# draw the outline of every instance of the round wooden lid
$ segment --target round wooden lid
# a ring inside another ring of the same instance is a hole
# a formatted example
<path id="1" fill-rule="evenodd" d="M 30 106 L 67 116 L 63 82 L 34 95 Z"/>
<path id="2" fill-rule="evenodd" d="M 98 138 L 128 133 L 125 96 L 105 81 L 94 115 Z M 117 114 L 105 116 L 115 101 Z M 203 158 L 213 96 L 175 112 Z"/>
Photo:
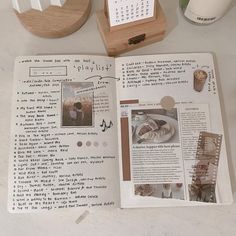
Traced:
<path id="1" fill-rule="evenodd" d="M 23 13 L 16 12 L 19 19 L 25 28 L 32 33 L 38 36 L 48 38 L 58 38 L 66 36 L 78 30 L 86 21 L 90 13 L 91 7 L 91 0 L 67 0 L 63 7 L 51 6 L 46 9 L 42 12 L 37 10 L 32 9 Z"/>

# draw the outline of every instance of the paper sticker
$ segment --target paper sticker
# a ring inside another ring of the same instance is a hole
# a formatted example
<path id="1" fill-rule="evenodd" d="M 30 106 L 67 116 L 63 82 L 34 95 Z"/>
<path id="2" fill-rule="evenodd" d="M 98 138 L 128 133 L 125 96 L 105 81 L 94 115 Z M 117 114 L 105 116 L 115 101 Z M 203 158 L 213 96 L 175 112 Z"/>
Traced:
<path id="1" fill-rule="evenodd" d="M 190 201 L 195 201 L 216 203 L 216 195 L 215 193 L 217 174 L 221 145 L 222 139 L 222 135 L 214 134 L 213 133 L 201 132 L 199 136 L 198 144 L 197 149 L 197 153 L 196 157 L 197 161 L 194 167 L 194 173 L 192 179 L 192 183 L 189 187 Z"/>

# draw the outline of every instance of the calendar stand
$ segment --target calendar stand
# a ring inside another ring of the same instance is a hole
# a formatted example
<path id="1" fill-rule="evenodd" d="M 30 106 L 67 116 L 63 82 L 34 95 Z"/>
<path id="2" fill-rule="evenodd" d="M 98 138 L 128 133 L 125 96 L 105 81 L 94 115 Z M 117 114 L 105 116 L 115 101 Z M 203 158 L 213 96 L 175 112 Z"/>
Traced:
<path id="1" fill-rule="evenodd" d="M 48 38 L 58 38 L 66 36 L 74 32 L 80 28 L 86 21 L 89 15 L 91 7 L 91 0 L 67 0 L 65 4 L 61 7 L 55 6 L 50 6 L 46 9 L 44 11 L 40 11 L 32 9 L 23 13 L 19 13 L 15 11 L 19 19 L 25 28 L 32 33 L 38 36 Z"/>
<path id="2" fill-rule="evenodd" d="M 105 2 L 105 6 L 103 10 L 97 12 L 97 21 L 98 27 L 105 45 L 107 52 L 109 56 L 116 56 L 131 50 L 142 47 L 149 44 L 160 41 L 164 38 L 166 29 L 166 21 L 164 13 L 158 1 L 155 1 L 155 12 L 154 17 L 143 20 L 135 21 L 137 22 L 127 23 L 122 25 L 110 27 L 109 19 L 108 14 L 109 14 L 106 1 Z"/>

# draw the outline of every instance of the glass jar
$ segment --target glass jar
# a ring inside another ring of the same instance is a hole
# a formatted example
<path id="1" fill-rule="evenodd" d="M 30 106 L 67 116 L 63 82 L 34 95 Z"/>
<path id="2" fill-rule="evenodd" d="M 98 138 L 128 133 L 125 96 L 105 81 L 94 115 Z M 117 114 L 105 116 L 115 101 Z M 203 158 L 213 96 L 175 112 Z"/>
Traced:
<path id="1" fill-rule="evenodd" d="M 203 25 L 211 24 L 221 18 L 227 10 L 232 0 L 179 0 L 179 4 L 181 9 L 182 10 L 184 15 L 187 19 L 193 23 Z"/>

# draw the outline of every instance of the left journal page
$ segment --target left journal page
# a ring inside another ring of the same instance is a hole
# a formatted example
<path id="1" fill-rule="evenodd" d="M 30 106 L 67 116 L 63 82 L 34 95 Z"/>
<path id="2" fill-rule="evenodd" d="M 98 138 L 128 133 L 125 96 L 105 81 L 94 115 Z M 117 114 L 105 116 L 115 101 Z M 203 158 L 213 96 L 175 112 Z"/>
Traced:
<path id="1" fill-rule="evenodd" d="M 116 93 L 114 73 L 114 59 L 100 56 L 51 56 L 19 57 L 15 63 L 13 98 L 12 102 L 11 139 L 11 146 L 9 164 L 9 177 L 8 208 L 9 212 L 32 212 L 81 207 L 89 208 L 94 207 L 117 207 L 119 203 L 118 151 L 117 146 L 117 118 L 114 109 L 116 105 Z"/>

